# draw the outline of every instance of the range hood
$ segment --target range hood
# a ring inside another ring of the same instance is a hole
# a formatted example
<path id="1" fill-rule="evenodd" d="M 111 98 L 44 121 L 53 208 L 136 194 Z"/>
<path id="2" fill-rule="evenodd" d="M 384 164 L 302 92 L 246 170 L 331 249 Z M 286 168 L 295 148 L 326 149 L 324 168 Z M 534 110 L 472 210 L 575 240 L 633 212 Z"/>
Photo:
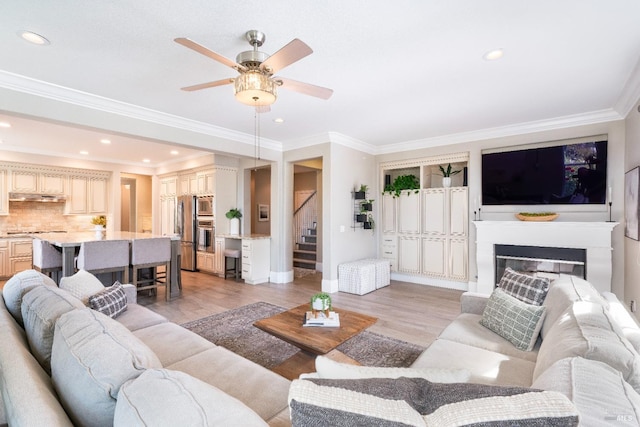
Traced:
<path id="1" fill-rule="evenodd" d="M 66 202 L 66 196 L 62 195 L 56 195 L 37 193 L 22 193 L 10 192 L 9 195 L 9 201 L 15 201 L 19 202 L 23 201 L 42 202 Z"/>

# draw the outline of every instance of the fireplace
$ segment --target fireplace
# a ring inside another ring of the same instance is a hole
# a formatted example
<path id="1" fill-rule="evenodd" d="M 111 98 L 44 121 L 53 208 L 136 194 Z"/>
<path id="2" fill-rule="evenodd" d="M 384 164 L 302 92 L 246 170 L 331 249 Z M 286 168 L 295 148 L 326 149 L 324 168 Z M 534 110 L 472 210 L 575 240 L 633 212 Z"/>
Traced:
<path id="1" fill-rule="evenodd" d="M 477 283 L 475 290 L 471 284 L 470 290 L 485 294 L 491 294 L 497 282 L 497 274 L 498 262 L 496 256 L 496 247 L 505 246 L 535 248 L 540 248 L 533 257 L 545 261 L 545 253 L 556 253 L 554 249 L 560 249 L 560 255 L 554 260 L 562 260 L 567 257 L 572 261 L 580 251 L 584 253 L 583 260 L 576 261 L 577 265 L 571 266 L 571 270 L 579 274 L 580 267 L 579 263 L 583 263 L 583 277 L 601 292 L 611 291 L 612 257 L 611 234 L 617 223 L 613 222 L 564 222 L 558 221 L 546 222 L 524 221 L 473 221 L 477 231 L 476 238 Z M 568 266 L 556 266 L 557 270 L 568 269 Z M 577 249 L 579 252 L 565 251 L 561 249 Z"/>
<path id="2" fill-rule="evenodd" d="M 495 260 L 495 283 L 498 283 L 507 267 L 515 271 L 538 277 L 545 277 L 551 279 L 557 279 L 561 274 L 572 275 L 586 279 L 586 250 L 575 248 L 563 248 L 496 244 L 494 248 Z"/>

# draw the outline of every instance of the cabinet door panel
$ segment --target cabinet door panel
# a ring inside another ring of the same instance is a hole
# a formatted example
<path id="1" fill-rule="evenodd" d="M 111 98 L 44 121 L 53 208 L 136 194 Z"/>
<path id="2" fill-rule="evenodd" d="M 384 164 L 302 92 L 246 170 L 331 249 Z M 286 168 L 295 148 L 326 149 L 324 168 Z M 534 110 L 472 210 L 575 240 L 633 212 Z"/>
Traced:
<path id="1" fill-rule="evenodd" d="M 396 233 L 396 219 L 397 209 L 396 200 L 393 196 L 389 195 L 383 195 L 382 204 L 382 233 Z"/>
<path id="2" fill-rule="evenodd" d="M 406 193 L 397 198 L 398 210 L 398 231 L 401 233 L 412 233 L 416 234 L 420 232 L 420 194 L 411 193 L 407 195 Z"/>
<path id="3" fill-rule="evenodd" d="M 90 179 L 89 182 L 90 187 L 88 203 L 88 213 L 93 214 L 103 214 L 107 212 L 107 179 Z"/>
<path id="4" fill-rule="evenodd" d="M 451 189 L 450 198 L 450 234 L 453 236 L 467 236 L 468 218 L 468 196 L 467 187 L 459 187 L 457 188 Z"/>
<path id="5" fill-rule="evenodd" d="M 452 239 L 450 243 L 450 277 L 455 280 L 467 281 L 468 273 L 468 239 Z"/>
<path id="6" fill-rule="evenodd" d="M 37 183 L 38 181 L 38 174 L 34 172 L 18 171 L 13 171 L 12 176 L 11 191 L 20 192 L 29 192 L 34 193 L 38 191 Z"/>
<path id="7" fill-rule="evenodd" d="M 7 194 L 8 196 L 7 181 L 7 172 L 4 170 L 0 170 L 0 214 L 8 214 L 8 199 Z"/>
<path id="8" fill-rule="evenodd" d="M 40 184 L 41 192 L 49 194 L 64 194 L 65 190 L 65 176 L 61 174 L 53 174 L 43 173 L 40 177 Z"/>
<path id="9" fill-rule="evenodd" d="M 70 177 L 69 181 L 70 195 L 69 199 L 67 203 L 68 212 L 72 214 L 82 214 L 87 212 L 87 192 L 88 188 L 87 179 L 84 177 Z"/>
<path id="10" fill-rule="evenodd" d="M 434 277 L 446 277 L 447 273 L 446 266 L 446 239 L 434 238 L 422 238 L 422 273 Z"/>
<path id="11" fill-rule="evenodd" d="M 423 219 L 423 223 L 422 227 L 423 233 L 433 235 L 446 235 L 446 218 L 447 214 L 446 197 L 446 193 L 444 189 L 424 190 L 422 195 Z"/>
<path id="12" fill-rule="evenodd" d="M 399 248 L 398 271 L 403 272 L 416 274 L 420 273 L 420 239 L 416 237 L 399 237 Z"/>

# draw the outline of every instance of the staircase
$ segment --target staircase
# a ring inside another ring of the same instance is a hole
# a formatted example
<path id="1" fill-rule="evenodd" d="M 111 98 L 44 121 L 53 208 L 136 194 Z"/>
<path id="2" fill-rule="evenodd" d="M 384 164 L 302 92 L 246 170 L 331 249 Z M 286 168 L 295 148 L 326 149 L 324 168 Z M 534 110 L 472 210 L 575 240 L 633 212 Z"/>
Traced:
<path id="1" fill-rule="evenodd" d="M 293 266 L 296 267 L 315 270 L 316 266 L 316 254 L 317 238 L 316 229 L 308 229 L 301 236 L 302 241 L 296 244 L 297 248 L 293 252 Z"/>
<path id="2" fill-rule="evenodd" d="M 317 222 L 316 203 L 316 193 L 315 191 L 305 199 L 295 211 L 293 217 L 293 234 L 294 238 L 293 265 L 295 267 L 313 270 L 316 270 L 317 236 L 317 231 L 316 226 Z"/>

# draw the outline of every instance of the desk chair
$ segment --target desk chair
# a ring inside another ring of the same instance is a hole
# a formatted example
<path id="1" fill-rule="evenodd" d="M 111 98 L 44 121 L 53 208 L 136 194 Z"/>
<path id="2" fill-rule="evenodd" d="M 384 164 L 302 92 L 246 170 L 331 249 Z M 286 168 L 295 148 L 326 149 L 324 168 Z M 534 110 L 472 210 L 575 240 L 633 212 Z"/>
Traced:
<path id="1" fill-rule="evenodd" d="M 171 242 L 170 238 L 145 238 L 132 240 L 131 245 L 132 284 L 136 287 L 138 291 L 145 290 L 155 290 L 160 286 L 166 286 L 169 275 L 170 262 L 171 258 Z M 142 269 L 151 269 L 151 277 L 142 278 L 140 274 Z M 165 267 L 163 275 L 158 275 L 158 267 L 163 266 Z"/>
<path id="2" fill-rule="evenodd" d="M 237 249 L 224 249 L 224 279 L 226 280 L 228 275 L 233 274 L 234 279 L 238 282 L 241 277 L 240 264 L 241 251 Z M 234 263 L 232 268 L 228 268 L 228 259 L 233 259 Z"/>
<path id="3" fill-rule="evenodd" d="M 33 238 L 32 263 L 32 268 L 51 277 L 58 283 L 59 281 L 59 276 L 62 271 L 62 252 L 46 241 L 44 241 L 38 238 Z M 51 273 L 56 273 L 54 278 Z"/>
<path id="4" fill-rule="evenodd" d="M 96 241 L 85 242 L 81 244 L 77 259 L 76 268 L 79 270 L 85 270 L 94 274 L 98 274 L 111 272 L 114 282 L 113 273 L 122 272 L 122 283 L 128 283 L 129 279 L 129 240 L 103 240 Z"/>

